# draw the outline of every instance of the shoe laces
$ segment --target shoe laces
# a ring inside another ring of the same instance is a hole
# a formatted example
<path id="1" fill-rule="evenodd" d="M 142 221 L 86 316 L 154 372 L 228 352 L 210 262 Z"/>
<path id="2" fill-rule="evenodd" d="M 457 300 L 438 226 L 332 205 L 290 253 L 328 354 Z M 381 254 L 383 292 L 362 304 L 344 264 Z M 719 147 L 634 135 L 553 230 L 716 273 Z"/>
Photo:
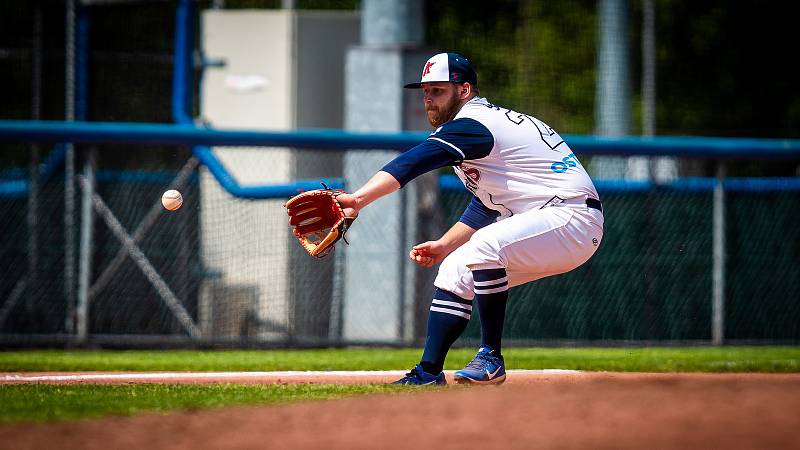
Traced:
<path id="1" fill-rule="evenodd" d="M 466 368 L 476 370 L 483 371 L 487 365 L 499 359 L 488 352 L 479 352 L 473 359 L 470 363 L 467 364 Z"/>
<path id="2" fill-rule="evenodd" d="M 404 379 L 422 379 L 422 374 L 418 371 L 416 367 L 412 369 L 407 373 L 406 372 Z"/>

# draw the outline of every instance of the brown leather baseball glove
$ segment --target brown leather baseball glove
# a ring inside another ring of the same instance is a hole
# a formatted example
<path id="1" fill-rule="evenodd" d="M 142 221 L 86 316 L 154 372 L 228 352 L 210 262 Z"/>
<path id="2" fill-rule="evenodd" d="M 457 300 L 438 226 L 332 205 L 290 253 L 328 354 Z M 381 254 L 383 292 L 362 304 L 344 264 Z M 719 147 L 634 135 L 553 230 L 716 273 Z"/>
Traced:
<path id="1" fill-rule="evenodd" d="M 345 191 L 330 189 L 319 189 L 301 193 L 293 197 L 284 205 L 289 216 L 289 223 L 293 227 L 293 233 L 298 239 L 303 248 L 312 256 L 320 258 L 325 256 L 331 252 L 338 241 L 343 238 L 346 232 L 355 219 L 347 217 L 335 197 Z"/>

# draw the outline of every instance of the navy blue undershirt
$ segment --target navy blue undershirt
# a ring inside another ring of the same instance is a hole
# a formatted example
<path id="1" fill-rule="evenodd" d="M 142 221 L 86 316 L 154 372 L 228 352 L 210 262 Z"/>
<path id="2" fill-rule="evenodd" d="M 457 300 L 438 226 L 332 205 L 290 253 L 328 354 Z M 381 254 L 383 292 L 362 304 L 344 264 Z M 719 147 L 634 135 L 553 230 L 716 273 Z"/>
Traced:
<path id="1" fill-rule="evenodd" d="M 420 175 L 439 168 L 447 166 L 454 166 L 460 164 L 461 160 L 451 153 L 444 150 L 439 146 L 434 144 L 430 141 L 426 140 L 418 145 L 402 153 L 383 167 L 382 170 L 390 174 L 399 182 L 401 187 L 405 186 L 409 182 Z"/>
<path id="2" fill-rule="evenodd" d="M 478 197 L 474 196 L 459 220 L 461 222 L 476 230 L 478 230 L 496 221 L 500 214 L 500 212 L 487 208 L 480 200 Z"/>

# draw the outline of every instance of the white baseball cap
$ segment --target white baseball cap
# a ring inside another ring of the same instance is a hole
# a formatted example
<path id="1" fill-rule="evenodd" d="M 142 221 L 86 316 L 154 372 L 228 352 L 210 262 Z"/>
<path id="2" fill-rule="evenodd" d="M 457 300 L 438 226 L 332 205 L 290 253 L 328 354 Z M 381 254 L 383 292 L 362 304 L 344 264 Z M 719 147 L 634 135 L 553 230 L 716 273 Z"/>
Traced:
<path id="1" fill-rule="evenodd" d="M 423 68 L 421 79 L 419 82 L 406 84 L 404 88 L 421 88 L 423 83 L 440 82 L 444 82 L 461 83 L 468 82 L 477 87 L 477 75 L 468 59 L 461 55 L 454 53 L 439 53 L 430 58 L 426 63 Z"/>

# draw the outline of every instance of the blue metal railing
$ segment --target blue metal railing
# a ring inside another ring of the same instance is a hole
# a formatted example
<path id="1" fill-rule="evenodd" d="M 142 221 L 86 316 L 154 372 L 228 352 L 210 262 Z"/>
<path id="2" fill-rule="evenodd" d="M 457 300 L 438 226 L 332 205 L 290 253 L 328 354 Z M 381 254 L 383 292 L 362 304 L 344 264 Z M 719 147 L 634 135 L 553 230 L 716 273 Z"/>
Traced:
<path id="1" fill-rule="evenodd" d="M 242 198 L 279 198 L 293 195 L 302 190 L 318 188 L 321 180 L 333 188 L 344 188 L 342 179 L 303 180 L 290 184 L 255 186 L 241 186 L 210 150 L 209 145 L 238 146 L 272 146 L 308 149 L 351 150 L 381 149 L 406 150 L 428 137 L 426 133 L 413 132 L 397 133 L 357 133 L 338 130 L 301 130 L 282 132 L 201 128 L 186 124 L 118 123 L 39 121 L 0 121 L 0 141 L 99 143 L 193 145 L 194 154 L 230 194 Z M 643 138 L 639 137 L 609 138 L 574 136 L 564 137 L 572 149 L 581 155 L 617 155 L 676 156 L 719 159 L 800 159 L 800 140 L 778 139 L 749 139 L 694 137 L 665 137 Z M 724 183 L 725 190 L 746 191 L 798 190 L 799 178 L 729 178 Z M 597 180 L 598 189 L 602 191 L 646 191 L 655 187 L 651 182 L 623 180 Z M 715 181 L 711 178 L 683 178 L 657 187 L 664 189 L 696 191 L 712 191 Z M 43 163 L 39 173 L 45 182 L 63 163 L 63 145 L 58 145 Z M 0 181 L 0 196 L 14 196 L 26 195 L 28 186 L 25 180 L 8 179 Z M 444 176 L 439 183 L 443 189 L 463 189 L 455 176 Z"/>
<path id="2" fill-rule="evenodd" d="M 0 120 L 0 141 L 144 144 L 226 146 L 274 146 L 307 149 L 355 150 L 362 149 L 382 149 L 405 150 L 424 140 L 429 134 L 417 132 L 389 133 L 360 133 L 337 130 L 305 130 L 285 131 L 224 130 L 181 124 L 82 122 Z M 759 160 L 800 159 L 800 139 L 719 138 L 713 137 L 644 137 L 630 136 L 614 138 L 580 135 L 564 135 L 566 142 L 579 155 L 670 156 L 720 159 L 742 159 Z"/>

